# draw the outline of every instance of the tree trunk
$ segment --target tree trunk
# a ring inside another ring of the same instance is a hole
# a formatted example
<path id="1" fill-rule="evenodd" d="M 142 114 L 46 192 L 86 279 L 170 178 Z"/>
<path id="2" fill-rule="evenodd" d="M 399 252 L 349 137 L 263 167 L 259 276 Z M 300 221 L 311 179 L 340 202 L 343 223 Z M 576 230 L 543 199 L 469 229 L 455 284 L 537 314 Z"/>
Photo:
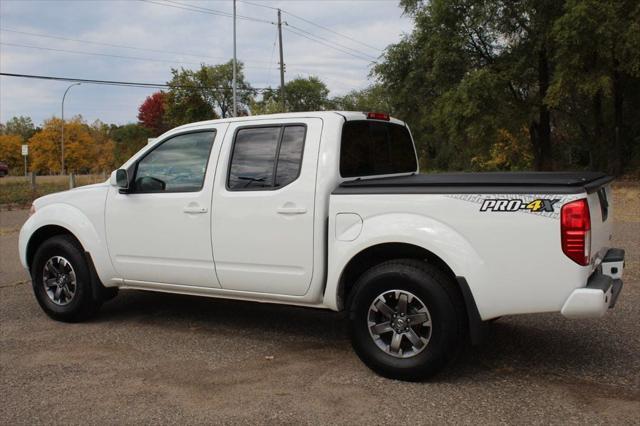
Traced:
<path id="1" fill-rule="evenodd" d="M 623 90 L 624 92 L 622 77 L 618 70 L 614 70 L 613 75 L 613 90 L 614 112 L 613 143 L 609 155 L 609 171 L 616 176 L 622 174 L 624 162 L 623 153 L 623 143 L 622 139 L 624 135 L 623 112 L 623 103 L 624 99 Z"/>
<path id="2" fill-rule="evenodd" d="M 603 138 L 604 132 L 604 121 L 602 107 L 602 92 L 598 90 L 592 101 L 594 128 L 593 137 L 591 145 L 591 170 L 601 170 L 606 169 L 607 158 L 604 154 L 606 144 Z"/>
<path id="3" fill-rule="evenodd" d="M 537 126 L 538 157 L 536 160 L 536 170 L 551 170 L 552 166 L 551 132 L 550 123 L 550 113 L 549 109 L 545 103 L 545 99 L 549 86 L 550 74 L 546 47 L 543 45 L 538 54 L 538 73 L 539 95 L 539 116 Z"/>

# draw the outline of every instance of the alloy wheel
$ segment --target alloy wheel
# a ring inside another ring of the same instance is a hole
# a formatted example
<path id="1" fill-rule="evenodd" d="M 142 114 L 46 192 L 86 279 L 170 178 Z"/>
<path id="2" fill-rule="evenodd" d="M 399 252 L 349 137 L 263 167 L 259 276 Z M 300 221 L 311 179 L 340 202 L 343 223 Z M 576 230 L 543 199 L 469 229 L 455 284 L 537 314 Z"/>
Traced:
<path id="1" fill-rule="evenodd" d="M 77 280 L 75 272 L 70 262 L 62 256 L 52 256 L 45 264 L 43 271 L 43 285 L 46 293 L 51 301 L 57 305 L 62 306 L 69 304 L 73 299 L 77 289 Z"/>
<path id="2" fill-rule="evenodd" d="M 376 345 L 387 354 L 399 358 L 409 358 L 415 356 L 424 350 L 427 346 L 431 337 L 432 327 L 431 316 L 424 302 L 411 292 L 404 290 L 391 290 L 383 293 L 374 299 L 369 308 L 367 319 L 369 332 Z"/>

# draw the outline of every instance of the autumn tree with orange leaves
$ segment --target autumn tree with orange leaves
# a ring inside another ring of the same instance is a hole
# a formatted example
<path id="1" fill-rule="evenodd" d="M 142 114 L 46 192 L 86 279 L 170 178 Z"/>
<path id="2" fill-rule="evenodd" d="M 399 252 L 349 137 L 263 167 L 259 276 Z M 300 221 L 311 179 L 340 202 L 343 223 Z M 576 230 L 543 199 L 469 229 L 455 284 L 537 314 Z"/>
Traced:
<path id="1" fill-rule="evenodd" d="M 65 122 L 64 126 L 65 144 L 65 166 L 68 172 L 81 173 L 95 173 L 112 169 L 113 165 L 113 142 L 98 128 L 91 128 L 78 116 Z M 34 135 L 29 141 L 31 161 L 31 169 L 39 174 L 55 174 L 60 173 L 61 165 L 61 135 L 62 121 L 56 117 L 45 121 L 42 130 Z"/>

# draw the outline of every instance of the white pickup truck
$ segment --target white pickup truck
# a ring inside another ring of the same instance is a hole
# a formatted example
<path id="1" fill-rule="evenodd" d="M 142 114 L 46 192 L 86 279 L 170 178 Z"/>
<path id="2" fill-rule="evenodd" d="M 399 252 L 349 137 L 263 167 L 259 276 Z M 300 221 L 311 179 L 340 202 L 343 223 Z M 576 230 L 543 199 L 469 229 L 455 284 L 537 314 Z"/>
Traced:
<path id="1" fill-rule="evenodd" d="M 246 300 L 348 311 L 350 333 L 355 351 L 368 366 L 384 376 L 408 380 L 427 379 L 452 358 L 465 340 L 479 341 L 484 322 L 504 315 L 560 311 L 567 318 L 601 317 L 615 303 L 622 286 L 624 251 L 610 247 L 612 224 L 610 177 L 597 173 L 461 173 L 421 175 L 411 134 L 404 123 L 381 113 L 343 112 L 312 112 L 236 118 L 193 123 L 169 131 L 139 151 L 105 182 L 39 198 L 33 204 L 30 217 L 20 231 L 19 246 L 21 262 L 30 272 L 37 302 L 51 318 L 76 322 L 91 315 L 121 288 Z"/>

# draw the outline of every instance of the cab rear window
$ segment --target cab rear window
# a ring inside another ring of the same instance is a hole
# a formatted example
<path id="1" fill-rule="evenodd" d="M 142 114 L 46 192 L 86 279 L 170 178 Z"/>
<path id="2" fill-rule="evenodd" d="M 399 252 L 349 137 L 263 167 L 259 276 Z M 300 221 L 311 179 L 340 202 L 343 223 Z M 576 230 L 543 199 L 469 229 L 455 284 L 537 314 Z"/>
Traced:
<path id="1" fill-rule="evenodd" d="M 406 173 L 417 171 L 417 162 L 413 145 L 409 132 L 406 127 L 397 124 L 375 121 L 363 120 L 361 121 L 348 121 L 344 123 L 342 132 L 340 162 L 340 173 L 342 177 L 354 177 Z"/>

